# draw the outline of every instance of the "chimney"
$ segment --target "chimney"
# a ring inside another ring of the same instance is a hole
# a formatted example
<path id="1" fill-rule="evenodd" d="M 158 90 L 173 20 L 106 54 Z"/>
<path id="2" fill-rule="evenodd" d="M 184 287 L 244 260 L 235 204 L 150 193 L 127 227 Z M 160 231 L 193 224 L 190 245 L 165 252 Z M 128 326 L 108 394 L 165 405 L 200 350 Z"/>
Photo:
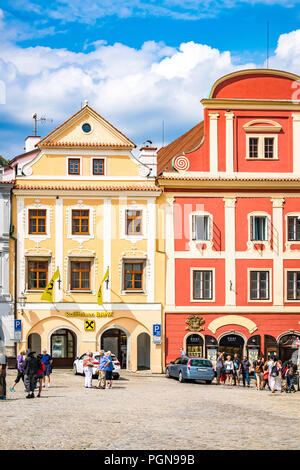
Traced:
<path id="1" fill-rule="evenodd" d="M 149 141 L 149 144 L 147 144 L 140 148 L 140 153 L 139 158 L 140 162 L 147 166 L 151 171 L 150 175 L 148 176 L 156 177 L 157 175 L 157 147 L 152 147 L 152 142 L 150 143 Z"/>
<path id="2" fill-rule="evenodd" d="M 35 145 L 41 140 L 40 136 L 27 136 L 25 140 L 25 151 L 26 153 L 36 149 Z"/>

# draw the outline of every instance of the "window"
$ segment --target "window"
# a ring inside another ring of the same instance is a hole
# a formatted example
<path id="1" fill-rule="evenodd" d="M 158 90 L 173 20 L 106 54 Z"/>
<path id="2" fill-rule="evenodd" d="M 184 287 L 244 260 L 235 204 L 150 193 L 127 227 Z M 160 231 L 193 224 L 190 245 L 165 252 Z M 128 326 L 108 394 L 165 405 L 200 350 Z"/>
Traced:
<path id="1" fill-rule="evenodd" d="M 212 300 L 212 281 L 213 277 L 212 275 L 212 271 L 207 270 L 203 271 L 193 270 L 193 300 Z"/>
<path id="2" fill-rule="evenodd" d="M 250 274 L 250 299 L 253 300 L 268 300 L 269 298 L 269 272 L 267 271 L 251 271 Z"/>
<path id="3" fill-rule="evenodd" d="M 82 125 L 82 129 L 84 133 L 90 133 L 91 131 L 91 125 L 89 123 L 85 123 Z"/>
<path id="4" fill-rule="evenodd" d="M 80 159 L 69 158 L 68 161 L 68 174 L 71 175 L 80 175 Z"/>
<path id="5" fill-rule="evenodd" d="M 250 220 L 251 228 L 251 240 L 254 241 L 264 241 L 268 240 L 268 232 L 267 228 L 268 224 L 267 217 L 265 216 L 251 216 Z"/>
<path id="6" fill-rule="evenodd" d="M 288 217 L 288 240 L 291 241 L 300 241 L 300 218 L 297 217 L 299 216 L 292 216 Z"/>
<path id="7" fill-rule="evenodd" d="M 287 299 L 290 300 L 300 300 L 300 271 L 288 271 L 287 274 Z"/>
<path id="8" fill-rule="evenodd" d="M 127 210 L 126 213 L 126 234 L 129 235 L 134 235 L 141 234 L 142 230 L 142 211 L 140 210 Z"/>
<path id="9" fill-rule="evenodd" d="M 192 218 L 192 239 L 195 240 L 208 240 L 210 239 L 209 228 L 209 216 L 207 215 L 193 215 Z"/>
<path id="10" fill-rule="evenodd" d="M 93 159 L 93 175 L 104 175 L 104 159 Z"/>
<path id="11" fill-rule="evenodd" d="M 258 138 L 249 138 L 249 157 L 252 158 L 258 158 L 258 142 L 259 142 Z"/>
<path id="12" fill-rule="evenodd" d="M 143 286 L 143 263 L 125 263 L 124 268 L 124 290 L 142 290 Z"/>
<path id="13" fill-rule="evenodd" d="M 74 235 L 79 234 L 89 234 L 89 210 L 72 210 L 72 234 Z"/>
<path id="14" fill-rule="evenodd" d="M 264 158 L 273 158 L 274 156 L 274 138 L 265 138 L 264 141 Z"/>
<path id="15" fill-rule="evenodd" d="M 28 261 L 28 290 L 44 290 L 48 283 L 48 261 Z"/>
<path id="16" fill-rule="evenodd" d="M 40 210 L 30 209 L 29 212 L 29 234 L 45 234 L 46 232 L 46 210 Z"/>
<path id="17" fill-rule="evenodd" d="M 72 261 L 71 264 L 71 290 L 89 290 L 90 288 L 90 279 L 91 263 L 87 261 Z"/>
<path id="18" fill-rule="evenodd" d="M 278 136 L 268 135 L 247 135 L 247 143 L 246 158 L 253 159 L 278 159 Z"/>

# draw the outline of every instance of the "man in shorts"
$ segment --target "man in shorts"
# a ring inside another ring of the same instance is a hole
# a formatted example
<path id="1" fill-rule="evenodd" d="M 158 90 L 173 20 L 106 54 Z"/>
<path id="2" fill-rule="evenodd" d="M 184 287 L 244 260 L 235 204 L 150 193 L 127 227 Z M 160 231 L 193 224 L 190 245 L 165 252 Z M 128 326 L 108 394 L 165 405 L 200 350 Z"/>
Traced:
<path id="1" fill-rule="evenodd" d="M 234 360 L 233 358 L 234 368 L 234 376 L 233 374 L 234 381 L 234 385 L 236 385 L 240 386 L 240 380 L 242 373 L 242 365 L 241 361 L 238 356 L 238 354 L 234 354 Z"/>
<path id="2" fill-rule="evenodd" d="M 42 361 L 45 367 L 45 370 L 43 380 L 43 387 L 45 387 L 45 383 L 46 379 L 47 376 L 48 388 L 50 388 L 50 377 L 52 370 L 52 365 L 53 361 L 52 357 L 48 354 L 47 353 L 47 349 L 44 349 L 43 348 L 41 361 Z"/>

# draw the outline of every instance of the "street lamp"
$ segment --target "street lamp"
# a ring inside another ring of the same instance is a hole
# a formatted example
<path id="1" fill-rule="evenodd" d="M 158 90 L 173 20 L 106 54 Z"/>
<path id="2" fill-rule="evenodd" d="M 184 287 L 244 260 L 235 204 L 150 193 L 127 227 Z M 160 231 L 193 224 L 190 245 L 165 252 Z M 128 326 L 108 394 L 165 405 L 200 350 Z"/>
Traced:
<path id="1" fill-rule="evenodd" d="M 18 302 L 22 310 L 21 312 L 22 316 L 24 313 L 23 309 L 25 308 L 27 298 L 24 294 L 24 292 L 21 292 L 21 294 L 18 298 Z"/>

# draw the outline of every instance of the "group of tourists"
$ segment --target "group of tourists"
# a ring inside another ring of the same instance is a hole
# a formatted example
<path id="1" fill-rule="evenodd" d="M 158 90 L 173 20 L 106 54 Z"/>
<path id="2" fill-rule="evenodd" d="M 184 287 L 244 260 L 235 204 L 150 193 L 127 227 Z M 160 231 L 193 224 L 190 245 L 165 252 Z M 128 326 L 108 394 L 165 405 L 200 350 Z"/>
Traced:
<path id="1" fill-rule="evenodd" d="M 237 354 L 234 354 L 233 358 L 229 355 L 225 356 L 224 352 L 219 352 L 216 364 L 216 380 L 218 385 L 222 383 L 229 386 L 235 385 L 240 386 L 242 381 L 243 386 L 250 387 L 250 374 L 253 370 L 256 389 L 257 391 L 267 389 L 274 393 L 277 391 L 291 393 L 296 392 L 297 374 L 297 366 L 291 361 L 286 361 L 283 363 L 274 354 L 266 362 L 263 357 L 259 357 L 251 364 L 246 355 L 241 360 Z"/>
<path id="2" fill-rule="evenodd" d="M 93 361 L 93 353 L 89 351 L 86 354 L 83 360 L 83 368 L 85 376 L 85 388 L 93 388 L 92 383 L 93 373 L 93 369 L 97 364 L 97 369 L 96 369 L 98 376 L 98 384 L 95 388 L 102 389 L 112 389 L 112 380 L 114 367 L 112 358 L 111 351 L 105 353 L 102 349 L 99 353 L 100 357 L 99 361 Z"/>
<path id="3" fill-rule="evenodd" d="M 17 376 L 13 384 L 9 389 L 11 392 L 15 392 L 16 385 L 22 380 L 25 388 L 24 390 L 27 394 L 26 398 L 30 399 L 35 397 L 34 392 L 37 387 L 38 390 L 37 397 L 41 397 L 42 388 L 46 386 L 46 378 L 48 388 L 50 388 L 50 377 L 52 370 L 52 365 L 53 361 L 52 357 L 48 354 L 45 348 L 40 355 L 35 356 L 36 352 L 29 350 L 20 352 L 17 358 Z M 0 400 L 6 400 L 6 358 L 4 354 L 0 354 Z"/>

